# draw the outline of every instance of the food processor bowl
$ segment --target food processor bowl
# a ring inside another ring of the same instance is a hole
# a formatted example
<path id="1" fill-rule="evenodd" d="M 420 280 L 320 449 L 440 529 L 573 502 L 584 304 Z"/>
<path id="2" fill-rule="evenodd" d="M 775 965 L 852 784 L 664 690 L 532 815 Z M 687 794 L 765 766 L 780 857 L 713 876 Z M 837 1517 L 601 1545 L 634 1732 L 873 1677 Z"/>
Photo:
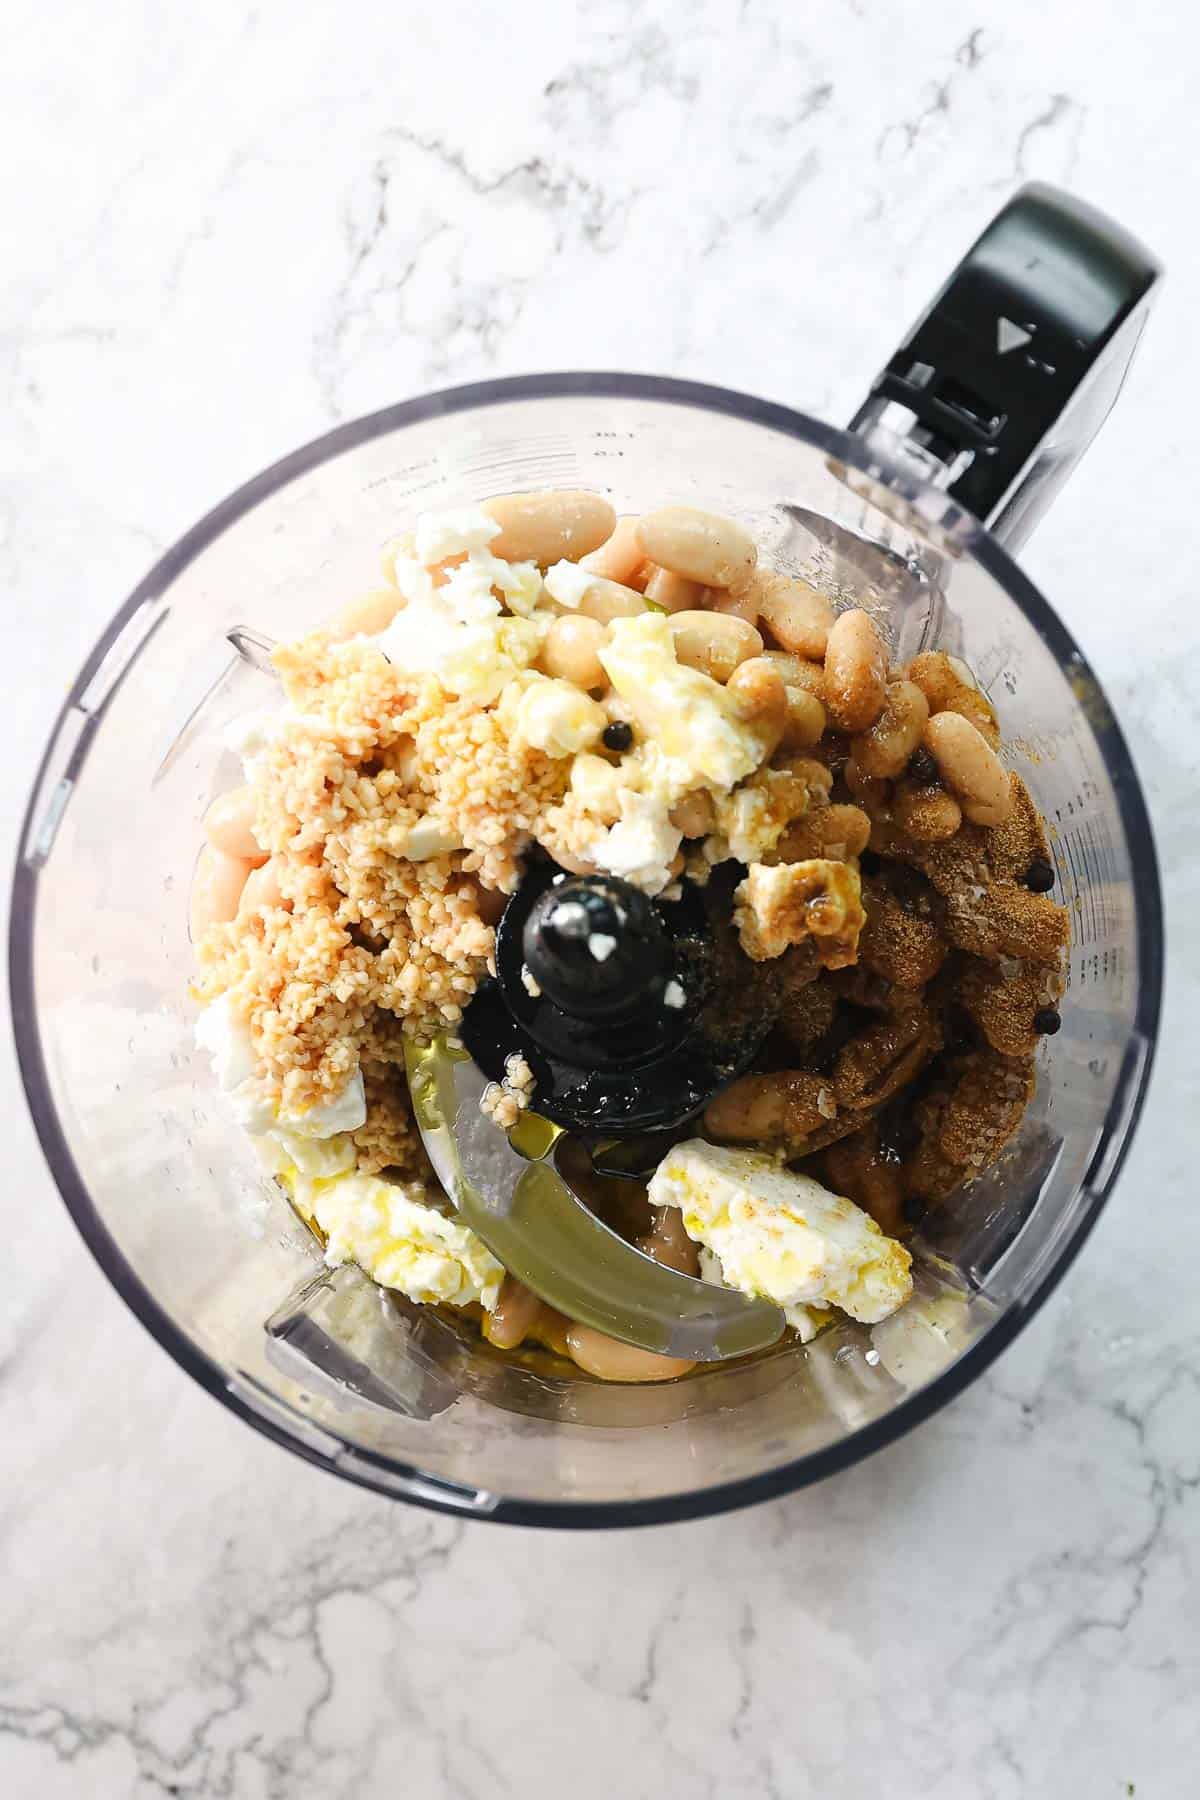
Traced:
<path id="1" fill-rule="evenodd" d="M 846 1464 L 911 1428 L 987 1368 L 1061 1278 L 1095 1222 L 1120 1167 L 1145 1089 L 1158 1022 L 1163 932 L 1156 863 L 1143 797 L 1121 733 L 1081 652 L 1048 605 L 984 529 L 942 493 L 881 464 L 878 447 L 757 399 L 683 382 L 594 373 L 493 382 L 410 401 L 334 431 L 260 476 L 217 508 L 166 555 L 121 609 L 72 688 L 38 777 L 16 868 L 9 960 L 18 1053 L 31 1108 L 53 1174 L 88 1244 L 117 1289 L 176 1360 L 244 1419 L 310 1460 L 386 1493 L 460 1512 L 530 1523 L 625 1524 L 706 1513 L 798 1487 Z M 960 1202 L 929 1213 L 915 1240 L 917 1291 L 903 1312 L 872 1328 L 845 1320 L 805 1347 L 795 1343 L 667 1385 L 612 1387 L 537 1359 L 504 1358 L 465 1324 L 383 1293 L 351 1267 L 332 1273 L 230 1117 L 195 1041 L 186 899 L 208 804 L 238 776 L 222 735 L 231 718 L 275 698 L 263 644 L 298 634 L 376 581 L 380 546 L 420 510 L 469 504 L 497 492 L 552 485 L 603 490 L 620 512 L 676 501 L 739 517 L 768 560 L 885 619 L 898 657 L 935 645 L 961 656 L 996 703 L 1009 755 L 1046 819 L 1061 898 L 1071 911 L 1070 977 L 1059 1034 L 1042 1045 L 1037 1095 L 1015 1144 Z"/>
<path id="2" fill-rule="evenodd" d="M 88 1244 L 117 1290 L 175 1359 L 244 1420 L 309 1460 L 384 1493 L 456 1513 L 531 1524 L 624 1525 L 711 1513 L 814 1482 L 907 1431 L 979 1376 L 1044 1301 L 1078 1253 L 1116 1180 L 1145 1094 L 1159 1017 L 1164 937 L 1157 867 L 1145 803 L 1121 732 L 1083 653 L 980 516 L 1014 541 L 1024 533 L 1113 400 L 1158 271 L 1134 242 L 1067 197 L 1027 188 L 998 216 L 875 386 L 851 434 L 779 406 L 714 387 L 628 375 L 568 374 L 484 383 L 412 400 L 335 430 L 240 488 L 165 555 L 121 609 L 74 683 L 42 763 L 18 851 L 10 929 L 10 980 L 18 1056 L 33 1117 L 56 1182 Z M 1061 1031 L 1041 1044 L 1036 1097 L 1005 1155 L 961 1196 L 927 1212 L 914 1233 L 915 1295 L 901 1311 L 871 1328 L 844 1318 L 805 1347 L 794 1341 L 663 1384 L 608 1386 L 541 1353 L 502 1355 L 464 1318 L 383 1292 L 352 1266 L 331 1270 L 229 1114 L 195 1040 L 187 898 L 208 804 L 240 777 L 224 733 L 234 716 L 278 702 L 269 644 L 298 635 L 377 582 L 381 546 L 422 511 L 467 505 L 504 491 L 558 487 L 599 490 L 623 513 L 679 502 L 739 518 L 772 566 L 808 577 L 838 603 L 865 607 L 888 629 L 896 661 L 935 646 L 961 657 L 997 708 L 1007 754 L 1044 817 L 1072 940 Z"/>

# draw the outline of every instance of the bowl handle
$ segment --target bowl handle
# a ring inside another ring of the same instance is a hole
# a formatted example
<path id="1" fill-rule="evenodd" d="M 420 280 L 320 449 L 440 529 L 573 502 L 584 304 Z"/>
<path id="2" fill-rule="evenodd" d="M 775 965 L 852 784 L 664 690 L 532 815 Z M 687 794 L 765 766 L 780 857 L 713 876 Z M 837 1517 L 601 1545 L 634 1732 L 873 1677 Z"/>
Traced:
<path id="1" fill-rule="evenodd" d="M 851 427 L 901 458 L 985 523 L 1012 550 L 1024 542 L 1108 414 L 1125 377 L 1161 276 L 1161 265 L 1136 239 L 1096 209 L 1050 185 L 1034 182 L 1021 188 L 985 229 L 879 376 Z"/>

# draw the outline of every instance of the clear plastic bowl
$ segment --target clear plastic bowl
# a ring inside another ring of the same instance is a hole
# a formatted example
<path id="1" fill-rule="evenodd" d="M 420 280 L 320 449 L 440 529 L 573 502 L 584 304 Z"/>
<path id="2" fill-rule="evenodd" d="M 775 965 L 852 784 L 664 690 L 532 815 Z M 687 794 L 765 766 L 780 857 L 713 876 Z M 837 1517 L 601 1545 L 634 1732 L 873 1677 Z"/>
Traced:
<path id="1" fill-rule="evenodd" d="M 335 431 L 276 465 L 223 503 L 166 555 L 121 609 L 72 688 L 38 777 L 16 870 L 9 956 L 16 1039 L 31 1110 L 55 1179 L 86 1240 L 117 1290 L 175 1359 L 243 1419 L 308 1459 L 383 1492 L 450 1511 L 534 1524 L 622 1525 L 703 1514 L 793 1489 L 842 1467 L 913 1427 L 982 1372 L 1054 1288 L 1094 1225 L 1126 1152 L 1146 1086 L 1159 1017 L 1163 932 L 1156 861 L 1143 797 L 1120 730 L 1079 648 L 996 541 L 939 493 L 879 465 L 878 450 L 780 407 L 710 387 L 636 377 L 581 374 L 481 384 L 406 403 Z M 1045 816 L 1074 939 L 1062 1031 L 1043 1045 L 1038 1092 L 1019 1138 L 1000 1163 L 917 1239 L 917 1294 L 901 1314 L 871 1329 L 846 1321 L 804 1348 L 791 1344 L 741 1366 L 710 1367 L 676 1384 L 616 1388 L 503 1359 L 466 1327 L 383 1294 L 352 1269 L 332 1276 L 228 1117 L 193 1041 L 186 898 L 208 801 L 237 777 L 220 734 L 233 714 L 270 700 L 272 679 L 254 640 L 296 634 L 377 580 L 380 545 L 418 511 L 542 485 L 600 489 L 624 512 L 679 500 L 739 517 L 779 567 L 813 571 L 839 598 L 886 614 L 899 654 L 936 644 L 964 656 L 997 705 L 1008 750 Z"/>

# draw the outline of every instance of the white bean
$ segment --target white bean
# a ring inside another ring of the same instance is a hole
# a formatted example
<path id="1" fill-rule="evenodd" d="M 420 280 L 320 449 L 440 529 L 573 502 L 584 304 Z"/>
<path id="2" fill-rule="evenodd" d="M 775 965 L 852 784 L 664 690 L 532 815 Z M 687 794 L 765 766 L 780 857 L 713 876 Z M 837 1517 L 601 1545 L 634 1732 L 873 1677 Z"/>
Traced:
<path id="1" fill-rule="evenodd" d="M 613 532 L 601 546 L 580 559 L 583 566 L 590 572 L 613 582 L 628 585 L 646 561 L 637 533 L 638 515 L 622 515 L 617 518 Z"/>
<path id="2" fill-rule="evenodd" d="M 591 1327 L 576 1323 L 571 1325 L 566 1334 L 569 1353 L 578 1366 L 602 1380 L 621 1382 L 647 1382 L 670 1380 L 687 1373 L 695 1366 L 693 1362 L 659 1355 L 619 1341 Z"/>
<path id="3" fill-rule="evenodd" d="M 212 848 L 228 856 L 245 860 L 254 867 L 266 862 L 268 852 L 262 849 L 254 833 L 255 801 L 252 790 L 247 786 L 241 786 L 219 797 L 209 807 L 204 820 L 206 837 Z"/>
<path id="4" fill-rule="evenodd" d="M 535 1293 L 510 1274 L 506 1273 L 495 1308 L 483 1318 L 483 1334 L 490 1343 L 501 1349 L 513 1349 L 523 1342 L 541 1311 L 542 1303 Z"/>
<path id="5" fill-rule="evenodd" d="M 647 565 L 651 569 L 643 588 L 645 598 L 672 614 L 702 608 L 706 591 L 703 585 L 664 568 Z"/>
<path id="6" fill-rule="evenodd" d="M 810 659 L 824 658 L 830 631 L 835 619 L 833 607 L 825 596 L 800 579 L 759 570 L 752 585 L 756 591 L 759 619 L 784 649 Z"/>
<path id="7" fill-rule="evenodd" d="M 736 699 L 741 718 L 761 733 L 764 740 L 764 756 L 779 743 L 788 722 L 788 694 L 780 673 L 765 656 L 755 656 L 740 664 L 728 679 L 727 691 Z"/>
<path id="8" fill-rule="evenodd" d="M 236 916 L 241 896 L 252 867 L 248 861 L 229 856 L 205 844 L 197 861 L 190 893 L 190 938 L 195 945 L 213 924 L 231 922 Z"/>
<path id="9" fill-rule="evenodd" d="M 639 521 L 638 536 L 647 559 L 663 567 L 704 585 L 724 589 L 742 587 L 750 578 L 758 557 L 753 539 L 734 521 L 690 507 L 672 505 L 646 515 Z"/>
<path id="10" fill-rule="evenodd" d="M 924 652 L 912 659 L 906 672 L 907 678 L 924 692 L 931 715 L 950 710 L 959 713 L 973 724 L 993 750 L 999 748 L 1000 736 L 993 708 L 987 698 L 977 686 L 966 667 L 960 660 L 943 652 Z"/>
<path id="11" fill-rule="evenodd" d="M 879 716 L 885 704 L 888 661 L 886 647 L 873 621 L 865 611 L 855 609 L 839 615 L 829 633 L 825 659 L 824 703 L 831 723 L 838 730 L 853 733 L 865 731 Z"/>
<path id="12" fill-rule="evenodd" d="M 387 628 L 406 603 L 405 598 L 394 586 L 372 591 L 352 602 L 338 612 L 324 629 L 330 643 L 341 643 L 358 636 L 376 636 Z"/>
<path id="13" fill-rule="evenodd" d="M 698 670 L 719 682 L 725 683 L 739 665 L 762 652 L 762 639 L 754 627 L 737 618 L 705 611 L 679 611 L 670 618 L 670 626 L 678 662 Z"/>
<path id="14" fill-rule="evenodd" d="M 607 625 L 615 618 L 639 616 L 647 610 L 640 592 L 598 576 L 590 585 L 579 603 L 578 613 Z"/>
<path id="15" fill-rule="evenodd" d="M 957 712 L 938 712 L 929 719 L 923 734 L 924 744 L 933 756 L 944 784 L 959 801 L 964 815 L 970 822 L 984 826 L 995 826 L 1004 822 L 1012 810 L 1012 794 L 1008 776 L 987 741 L 973 724 Z"/>
<path id="16" fill-rule="evenodd" d="M 637 1247 L 655 1261 L 680 1273 L 693 1277 L 697 1275 L 699 1266 L 697 1245 L 687 1234 L 680 1209 L 672 1206 L 662 1206 L 656 1209 L 650 1233 L 637 1241 Z"/>
<path id="17" fill-rule="evenodd" d="M 929 716 L 929 705 L 924 693 L 917 685 L 904 678 L 888 683 L 884 708 L 875 723 L 853 740 L 851 748 L 855 761 L 866 775 L 884 779 L 893 778 L 901 774 L 919 743 Z"/>
<path id="18" fill-rule="evenodd" d="M 919 842 L 941 842 L 953 837 L 962 825 L 962 814 L 959 802 L 941 786 L 923 788 L 907 780 L 896 783 L 892 804 L 895 822 L 907 836 Z"/>
<path id="19" fill-rule="evenodd" d="M 815 746 L 825 733 L 827 721 L 824 706 L 812 693 L 801 687 L 785 684 L 788 706 L 787 720 L 781 741 L 785 749 L 805 749 Z"/>
<path id="20" fill-rule="evenodd" d="M 721 614 L 737 617 L 752 625 L 758 625 L 758 604 L 754 582 L 734 591 L 715 587 L 705 587 L 701 604 L 706 608 Z"/>
<path id="21" fill-rule="evenodd" d="M 539 658 L 539 666 L 548 675 L 566 680 L 585 690 L 607 685 L 607 677 L 597 654 L 608 637 L 607 628 L 594 617 L 566 614 L 553 621 L 548 630 Z"/>
<path id="22" fill-rule="evenodd" d="M 615 510 L 603 497 L 583 490 L 552 490 L 495 497 L 484 502 L 483 508 L 502 528 L 488 547 L 495 556 L 510 561 L 533 561 L 544 567 L 562 559 L 577 561 L 610 540 L 616 524 Z"/>
<path id="23" fill-rule="evenodd" d="M 291 906 L 279 886 L 277 866 L 273 857 L 259 868 L 252 870 L 246 880 L 238 906 L 237 915 L 239 919 L 248 918 L 254 911 Z"/>
<path id="24" fill-rule="evenodd" d="M 786 686 L 800 688 L 812 695 L 824 705 L 825 675 L 822 664 L 793 654 L 767 649 L 764 654 L 779 671 Z"/>

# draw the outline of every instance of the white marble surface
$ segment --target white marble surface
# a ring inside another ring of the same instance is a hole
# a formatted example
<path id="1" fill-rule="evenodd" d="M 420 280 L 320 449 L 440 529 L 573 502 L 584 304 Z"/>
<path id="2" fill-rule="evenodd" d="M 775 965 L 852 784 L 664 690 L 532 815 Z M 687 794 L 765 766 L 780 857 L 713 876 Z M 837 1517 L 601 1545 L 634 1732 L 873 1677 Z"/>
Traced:
<path id="1" fill-rule="evenodd" d="M 435 384 L 543 367 L 626 366 L 715 379 L 843 419 L 927 291 L 1020 176 L 1058 179 L 1116 213 L 1163 253 L 1172 277 L 1119 411 L 1028 553 L 1029 566 L 1090 650 L 1127 727 L 1157 815 L 1173 924 L 1166 1033 L 1147 1119 L 1103 1226 L 1058 1295 L 996 1371 L 911 1439 L 814 1492 L 698 1525 L 583 1537 L 462 1524 L 389 1504 L 291 1460 L 214 1404 L 155 1347 L 92 1266 L 45 1174 L 4 1052 L 6 1278 L 0 1316 L 0 1791 L 15 1800 L 132 1796 L 578 1796 L 967 1797 L 1193 1795 L 1199 1777 L 1200 1359 L 1196 1338 L 1197 761 L 1193 534 L 1199 261 L 1190 198 L 1200 141 L 1193 87 L 1200 32 L 1186 0 L 1097 1 L 1082 14 L 1058 0 L 889 0 L 512 4 L 443 0 L 433 9 L 221 0 L 196 8 L 13 0 L 0 70 L 3 648 L 6 668 L 4 825 L 10 840 L 37 745 L 81 652 L 150 560 L 216 499 L 280 453 L 332 423 Z"/>

